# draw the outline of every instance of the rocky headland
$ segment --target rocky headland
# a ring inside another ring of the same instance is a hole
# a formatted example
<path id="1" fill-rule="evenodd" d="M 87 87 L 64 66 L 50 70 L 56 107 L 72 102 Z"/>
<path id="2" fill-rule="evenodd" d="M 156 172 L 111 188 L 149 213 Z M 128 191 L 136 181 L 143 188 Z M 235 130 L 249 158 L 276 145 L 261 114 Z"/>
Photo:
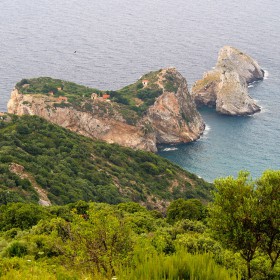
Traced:
<path id="1" fill-rule="evenodd" d="M 229 46 L 225 46 L 220 50 L 215 68 L 209 72 L 205 73 L 202 79 L 197 81 L 193 86 L 191 90 L 191 94 L 196 102 L 197 106 L 207 106 L 216 108 L 216 111 L 223 114 L 232 115 L 250 115 L 260 111 L 260 107 L 256 103 L 249 95 L 248 90 L 248 84 L 263 79 L 265 73 L 254 59 L 235 48 Z"/>
<path id="2" fill-rule="evenodd" d="M 204 130 L 205 125 L 188 90 L 186 79 L 174 68 L 166 68 L 155 72 L 151 72 L 143 76 L 135 83 L 117 91 L 102 91 L 85 87 L 64 81 L 50 78 L 24 79 L 17 84 L 8 103 L 8 113 L 20 115 L 37 115 L 47 120 L 78 133 L 96 139 L 100 139 L 110 143 L 116 143 L 123 146 L 155 152 L 158 144 L 188 142 L 198 139 Z"/>

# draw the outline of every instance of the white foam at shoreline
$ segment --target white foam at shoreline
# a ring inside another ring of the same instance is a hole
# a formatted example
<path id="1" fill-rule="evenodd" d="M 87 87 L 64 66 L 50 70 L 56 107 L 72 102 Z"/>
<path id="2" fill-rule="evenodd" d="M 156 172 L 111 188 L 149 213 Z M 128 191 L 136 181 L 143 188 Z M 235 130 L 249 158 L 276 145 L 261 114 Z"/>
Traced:
<path id="1" fill-rule="evenodd" d="M 269 73 L 267 70 L 264 70 L 264 80 L 268 79 Z"/>
<path id="2" fill-rule="evenodd" d="M 206 124 L 205 127 L 205 129 L 203 133 L 199 139 L 196 141 L 199 141 L 203 139 L 207 139 L 208 137 L 207 136 L 209 132 L 211 129 L 211 127 L 210 126 Z"/>
<path id="3" fill-rule="evenodd" d="M 203 135 L 206 136 L 209 132 L 211 129 L 211 127 L 210 126 L 206 124 L 205 129 Z"/>
<path id="4" fill-rule="evenodd" d="M 178 148 L 174 147 L 170 147 L 172 148 L 166 148 L 161 151 L 171 151 L 178 150 Z"/>
<path id="5" fill-rule="evenodd" d="M 270 112 L 271 111 L 266 108 L 261 106 L 260 105 L 261 109 L 259 113 L 258 111 L 259 114 L 264 113 Z"/>

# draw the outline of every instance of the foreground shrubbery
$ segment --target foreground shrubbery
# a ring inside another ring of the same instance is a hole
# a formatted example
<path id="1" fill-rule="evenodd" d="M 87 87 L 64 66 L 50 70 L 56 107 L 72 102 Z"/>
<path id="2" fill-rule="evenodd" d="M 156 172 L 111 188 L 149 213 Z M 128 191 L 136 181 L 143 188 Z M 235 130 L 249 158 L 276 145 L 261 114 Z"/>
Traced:
<path id="1" fill-rule="evenodd" d="M 2 229 L 0 247 L 2 257 L 1 266 L 1 279 L 111 279 L 114 275 L 120 279 L 233 279 L 237 279 L 237 272 L 233 266 L 230 271 L 216 263 L 214 254 L 206 248 L 198 248 L 192 252 L 188 248 L 189 242 L 181 243 L 177 237 L 192 236 L 196 240 L 205 233 L 206 228 L 201 221 L 181 220 L 172 226 L 158 213 L 154 211 L 149 211 L 135 203 L 125 203 L 114 206 L 105 204 L 79 202 L 64 206 L 44 208 L 37 206 L 37 210 L 26 219 L 31 219 L 37 216 L 40 211 L 41 221 L 36 220 L 28 226 L 12 228 L 13 222 L 5 215 L 15 209 L 24 213 L 24 204 L 10 204 L 2 206 L 0 215 L 6 225 Z M 26 210 L 30 207 L 27 203 Z"/>
<path id="2" fill-rule="evenodd" d="M 216 182 L 217 190 L 216 199 L 209 209 L 210 215 L 203 205 L 195 200 L 177 200 L 171 203 L 164 218 L 160 212 L 148 210 L 138 204 L 132 202 L 115 205 L 100 203 L 89 203 L 81 201 L 63 206 L 44 207 L 19 203 L 4 204 L 0 209 L 1 228 L 0 247 L 0 279 L 111 279 L 115 276 L 119 279 L 146 280 L 171 279 L 199 279 L 203 280 L 238 279 L 277 279 L 280 271 L 277 254 L 279 250 L 279 199 L 278 178 L 280 174 L 276 172 L 267 172 L 258 182 L 258 187 L 251 189 L 248 185 L 248 175 L 240 175 L 239 179 L 228 178 L 225 185 L 222 179 Z M 248 264 L 244 256 L 245 249 L 255 245 L 254 233 L 255 229 L 249 221 L 254 221 L 262 233 L 250 264 L 250 274 L 248 275 Z M 261 222 L 249 215 L 252 205 L 247 209 L 245 201 L 254 197 L 255 191 L 263 213 Z M 266 235 L 268 229 L 274 232 L 274 244 L 271 243 Z M 251 195 L 243 196 L 243 201 L 236 202 L 243 192 L 251 191 Z M 269 251 L 273 259 L 266 253 L 269 243 L 274 251 Z M 19 217 L 22 219 L 21 223 L 14 223 Z M 267 203 L 271 197 L 271 208 Z M 266 214 L 265 204 L 270 212 Z M 188 211 L 188 219 L 183 215 Z M 234 208 L 233 216 L 229 210 Z M 218 195 L 224 198 L 220 202 Z M 229 194 L 237 199 L 229 198 Z M 233 186 L 234 182 L 239 188 Z M 243 238 L 239 243 L 238 239 Z"/>
<path id="3" fill-rule="evenodd" d="M 236 180 L 231 177 L 220 179 L 215 181 L 215 186 L 217 190 L 214 201 L 209 208 L 209 223 L 212 235 L 221 242 L 224 247 L 239 253 L 242 258 L 246 263 L 248 278 L 263 279 L 272 279 L 280 274 L 279 266 L 277 269 L 277 262 L 280 256 L 280 171 L 274 171 L 268 170 L 262 174 L 261 178 L 255 181 L 250 178 L 248 172 L 241 172 Z"/>

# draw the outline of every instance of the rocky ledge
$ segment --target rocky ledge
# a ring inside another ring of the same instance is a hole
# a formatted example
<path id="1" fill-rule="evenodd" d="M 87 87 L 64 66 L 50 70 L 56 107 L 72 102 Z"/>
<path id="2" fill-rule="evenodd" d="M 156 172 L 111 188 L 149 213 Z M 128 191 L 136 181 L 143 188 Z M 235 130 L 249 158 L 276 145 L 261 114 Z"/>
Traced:
<path id="1" fill-rule="evenodd" d="M 248 90 L 248 84 L 263 79 L 264 75 L 264 72 L 255 60 L 235 48 L 229 46 L 225 46 L 220 50 L 217 63 L 214 69 L 204 74 L 203 78 L 195 83 L 192 88 L 191 93 L 198 107 L 199 106 L 204 106 L 215 107 L 217 112 L 229 115 L 250 115 L 260 111 L 260 107 L 256 103 L 249 95 Z"/>
<path id="2" fill-rule="evenodd" d="M 26 114 L 31 115 L 37 115 L 47 120 L 81 134 L 96 139 L 100 139 L 110 143 L 114 143 L 133 148 L 156 152 L 158 144 L 188 142 L 198 139 L 204 130 L 205 125 L 188 90 L 186 79 L 174 68 L 166 68 L 155 72 L 151 72 L 145 75 L 135 83 L 117 91 L 101 91 L 84 87 L 68 82 L 49 78 L 25 79 L 18 83 L 12 92 L 8 105 L 8 113 L 20 115 Z"/>

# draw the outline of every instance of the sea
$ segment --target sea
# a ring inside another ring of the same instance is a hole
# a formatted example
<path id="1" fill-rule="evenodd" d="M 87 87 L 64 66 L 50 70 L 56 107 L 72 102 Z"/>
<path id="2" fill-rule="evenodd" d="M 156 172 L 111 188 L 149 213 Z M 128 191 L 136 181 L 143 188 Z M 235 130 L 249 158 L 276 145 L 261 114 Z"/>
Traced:
<path id="1" fill-rule="evenodd" d="M 280 2 L 276 0 L 195 0 L 67 0 L 0 0 L 0 111 L 5 111 L 10 94 L 15 84 L 23 78 L 46 76 L 58 78 L 97 88 L 115 90 L 134 82 L 145 73 L 165 67 L 174 66 L 187 79 L 189 87 L 207 71 L 215 65 L 219 49 L 226 45 L 235 47 L 255 58 L 266 72 L 264 81 L 250 85 L 249 91 L 251 96 L 257 100 L 262 109 L 260 113 L 247 117 L 235 117 L 223 116 L 210 109 L 200 110 L 206 125 L 205 133 L 198 141 L 187 144 L 160 146 L 158 154 L 209 181 L 219 177 L 232 176 L 236 177 L 240 170 L 248 170 L 253 178 L 257 178 L 267 169 L 280 169 L 280 19 Z"/>

